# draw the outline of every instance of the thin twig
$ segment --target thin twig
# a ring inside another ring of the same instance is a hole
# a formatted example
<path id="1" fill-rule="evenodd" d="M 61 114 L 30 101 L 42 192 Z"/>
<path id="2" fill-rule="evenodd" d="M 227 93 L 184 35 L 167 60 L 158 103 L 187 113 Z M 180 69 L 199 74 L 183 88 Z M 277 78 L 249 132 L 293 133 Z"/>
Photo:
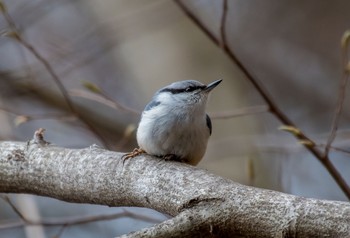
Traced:
<path id="1" fill-rule="evenodd" d="M 0 110 L 14 115 L 24 115 L 11 109 L 6 107 L 2 107 L 1 105 Z"/>
<path id="2" fill-rule="evenodd" d="M 2 111 L 6 112 L 10 114 L 16 115 L 15 119 L 14 120 L 14 124 L 17 126 L 24 123 L 35 120 L 48 120 L 52 119 L 57 120 L 66 121 L 74 119 L 74 120 L 77 118 L 71 115 L 53 113 L 49 113 L 34 115 L 23 114 L 11 109 L 4 107 L 0 107 L 0 111 Z"/>
<path id="3" fill-rule="evenodd" d="M 81 90 L 70 90 L 69 93 L 72 96 L 84 98 L 98 102 L 108 106 L 115 109 L 120 110 L 136 115 L 140 115 L 142 113 L 141 112 L 126 106 L 125 106 L 114 100 L 113 100 L 105 94 L 96 94 Z"/>
<path id="4" fill-rule="evenodd" d="M 144 215 L 138 214 L 131 212 L 126 209 L 122 209 L 122 211 L 110 214 L 91 215 L 85 216 L 72 217 L 56 218 L 44 218 L 43 221 L 33 221 L 27 218 L 22 214 L 8 197 L 4 195 L 0 195 L 0 196 L 12 209 L 21 219 L 21 221 L 12 221 L 0 224 L 0 229 L 7 229 L 20 227 L 27 226 L 66 226 L 66 227 L 75 225 L 79 225 L 88 223 L 92 222 L 110 220 L 127 217 L 148 222 L 153 223 L 159 223 L 163 221 L 163 219 L 158 219 L 154 218 Z"/>
<path id="5" fill-rule="evenodd" d="M 92 215 L 76 217 L 51 218 L 43 218 L 43 221 L 32 221 L 27 219 L 22 221 L 13 221 L 7 222 L 3 224 L 0 224 L 0 229 L 8 229 L 20 227 L 28 225 L 29 226 L 68 226 L 79 225 L 99 221 L 111 220 L 116 219 L 123 218 L 127 217 L 140 220 L 145 221 L 152 223 L 160 223 L 163 219 L 158 219 L 152 218 L 148 216 L 137 214 L 124 210 L 122 212 L 118 212 L 110 214 Z"/>
<path id="6" fill-rule="evenodd" d="M 339 122 L 343 107 L 346 94 L 346 88 L 349 78 L 349 70 L 348 66 L 349 62 L 348 52 L 348 48 L 350 37 L 350 32 L 346 31 L 344 34 L 342 41 L 342 57 L 343 73 L 343 77 L 340 83 L 338 93 L 338 97 L 335 111 L 334 116 L 332 122 L 330 135 L 329 135 L 325 149 L 325 156 L 328 156 L 329 152 L 330 149 L 332 144 L 335 139 L 338 128 Z"/>
<path id="7" fill-rule="evenodd" d="M 231 118 L 244 116 L 254 114 L 269 112 L 269 108 L 265 105 L 261 105 L 263 106 L 258 106 L 248 107 L 240 109 L 237 109 L 233 111 L 219 112 L 218 112 L 211 114 L 211 118 L 214 119 L 227 119 Z"/>
<path id="8" fill-rule="evenodd" d="M 291 127 L 297 128 L 293 122 L 283 113 L 277 105 L 264 87 L 247 69 L 243 64 L 236 56 L 225 41 L 221 43 L 206 27 L 185 5 L 181 0 L 174 0 L 181 9 L 216 45 L 221 46 L 223 43 L 223 50 L 227 55 L 233 62 L 239 68 L 254 87 L 263 99 L 268 106 L 270 112 L 274 114 L 284 125 Z M 328 157 L 324 157 L 323 153 L 314 146 L 308 146 L 311 144 L 303 143 L 304 147 L 318 159 L 324 166 L 342 190 L 346 196 L 350 199 L 350 188 L 346 181 L 335 167 L 331 163 Z M 312 142 L 301 130 L 300 133 L 292 134 L 299 140 L 304 141 L 308 141 Z M 224 18 L 221 22 L 224 24 L 220 29 L 225 29 L 226 22 Z M 226 11 L 228 11 L 228 6 L 226 6 Z M 225 9 L 225 4 L 222 8 Z M 224 37 L 222 40 L 226 40 Z"/>
<path id="9" fill-rule="evenodd" d="M 59 230 L 55 236 L 54 237 L 54 238 L 58 238 L 61 237 L 61 236 L 68 227 L 66 226 L 68 225 L 63 225 Z"/>
<path id="10" fill-rule="evenodd" d="M 105 147 L 110 148 L 107 142 L 101 134 L 96 130 L 94 126 L 79 114 L 75 108 L 73 103 L 66 89 L 58 76 L 51 65 L 33 46 L 27 41 L 23 38 L 18 30 L 14 21 L 6 9 L 5 8 L 2 12 L 6 21 L 9 25 L 12 31 L 14 31 L 7 35 L 18 41 L 22 45 L 30 52 L 31 52 L 38 61 L 42 63 L 45 68 L 52 78 L 62 94 L 71 112 L 83 122 L 86 126 L 88 128 L 98 137 L 105 146 Z"/>
<path id="11" fill-rule="evenodd" d="M 30 115 L 21 113 L 14 110 L 10 109 L 9 108 L 0 106 L 0 111 L 4 111 L 6 112 L 14 115 L 27 117 L 30 119 L 36 120 L 41 119 L 53 119 L 58 118 L 62 119 L 66 118 L 70 118 L 72 117 L 66 114 L 50 113 L 39 114 L 35 115 Z"/>
<path id="12" fill-rule="evenodd" d="M 131 108 L 123 105 L 107 96 L 105 93 L 97 94 L 96 94 L 81 90 L 74 90 L 74 89 L 69 91 L 70 96 L 80 97 L 92 100 L 103 104 L 115 109 L 124 111 L 132 114 L 139 115 L 141 114 L 141 112 Z M 269 108 L 265 105 L 261 105 L 263 106 L 256 106 L 239 109 L 232 111 L 217 112 L 212 114 L 211 113 L 211 118 L 214 119 L 226 119 L 243 116 L 247 115 L 254 114 L 269 112 Z"/>
<path id="13" fill-rule="evenodd" d="M 331 145 L 329 148 L 329 150 L 332 150 L 340 152 L 347 154 L 350 154 L 350 150 L 347 150 L 342 148 L 336 147 Z M 326 148 L 327 144 L 318 144 L 320 145 L 315 145 L 322 148 Z"/>

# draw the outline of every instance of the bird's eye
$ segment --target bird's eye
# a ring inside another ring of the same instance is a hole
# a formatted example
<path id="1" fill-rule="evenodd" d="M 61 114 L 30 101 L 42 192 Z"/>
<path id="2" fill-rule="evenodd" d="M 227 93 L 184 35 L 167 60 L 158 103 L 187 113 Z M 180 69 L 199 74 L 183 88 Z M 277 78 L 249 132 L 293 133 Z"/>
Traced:
<path id="1" fill-rule="evenodd" d="M 190 92 L 194 90 L 194 88 L 192 87 L 188 87 L 184 90 L 187 92 Z"/>

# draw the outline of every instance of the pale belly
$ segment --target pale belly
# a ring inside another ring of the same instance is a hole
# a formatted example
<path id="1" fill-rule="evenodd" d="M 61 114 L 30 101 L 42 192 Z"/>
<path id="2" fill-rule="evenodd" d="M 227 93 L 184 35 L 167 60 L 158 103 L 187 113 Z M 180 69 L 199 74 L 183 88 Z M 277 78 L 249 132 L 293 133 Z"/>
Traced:
<path id="1" fill-rule="evenodd" d="M 196 122 L 195 126 L 189 126 L 184 123 L 175 123 L 171 121 L 165 121 L 162 126 L 159 121 L 151 120 L 144 118 L 141 122 L 137 131 L 137 139 L 139 146 L 149 154 L 157 156 L 163 156 L 171 154 L 185 160 L 190 164 L 197 165 L 204 155 L 206 150 L 208 139 L 210 135 L 209 131 L 205 123 L 205 119 Z M 159 128 L 167 128 L 165 130 Z M 168 124 L 174 125 L 172 127 Z"/>

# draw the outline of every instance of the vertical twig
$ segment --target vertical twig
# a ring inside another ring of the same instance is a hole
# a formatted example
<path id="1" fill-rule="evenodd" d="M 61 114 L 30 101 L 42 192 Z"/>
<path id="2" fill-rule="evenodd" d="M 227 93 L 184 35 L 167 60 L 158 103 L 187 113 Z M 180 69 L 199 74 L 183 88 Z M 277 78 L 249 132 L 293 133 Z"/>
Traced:
<path id="1" fill-rule="evenodd" d="M 224 48 L 227 43 L 226 36 L 226 21 L 228 10 L 228 2 L 227 0 L 223 0 L 223 3 L 222 14 L 220 27 L 221 43 L 221 48 Z"/>
<path id="2" fill-rule="evenodd" d="M 340 83 L 338 93 L 338 97 L 335 111 L 334 116 L 332 122 L 330 135 L 329 135 L 326 146 L 325 147 L 325 157 L 328 157 L 329 151 L 333 142 L 335 139 L 339 123 L 339 122 L 343 107 L 346 94 L 346 87 L 348 82 L 350 70 L 349 65 L 349 58 L 348 54 L 349 46 L 350 35 L 350 31 L 349 30 L 344 33 L 344 34 L 341 41 L 342 57 L 343 73 L 343 77 Z"/>

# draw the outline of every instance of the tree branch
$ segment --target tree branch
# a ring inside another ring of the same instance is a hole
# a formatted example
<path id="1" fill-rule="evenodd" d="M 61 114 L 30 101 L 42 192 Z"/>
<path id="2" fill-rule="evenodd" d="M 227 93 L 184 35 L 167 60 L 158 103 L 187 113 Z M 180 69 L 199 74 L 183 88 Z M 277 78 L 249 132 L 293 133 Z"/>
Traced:
<path id="1" fill-rule="evenodd" d="M 350 204 L 345 202 L 327 201 L 298 197 L 277 192 L 245 186 L 217 176 L 199 168 L 176 162 L 165 161 L 146 155 L 133 158 L 126 161 L 124 165 L 121 159 L 122 153 L 107 151 L 95 146 L 83 149 L 68 149 L 52 146 L 41 146 L 35 143 L 7 142 L 0 142 L 0 192 L 7 193 L 27 193 L 52 197 L 69 202 L 99 204 L 111 206 L 127 206 L 148 207 L 175 217 L 151 228 L 130 234 L 124 237 L 139 237 L 143 234 L 165 234 L 172 231 L 173 237 L 190 237 L 194 235 L 230 237 L 234 234 L 242 236 L 269 237 L 283 235 L 288 236 L 311 237 L 346 237 L 350 235 Z"/>

